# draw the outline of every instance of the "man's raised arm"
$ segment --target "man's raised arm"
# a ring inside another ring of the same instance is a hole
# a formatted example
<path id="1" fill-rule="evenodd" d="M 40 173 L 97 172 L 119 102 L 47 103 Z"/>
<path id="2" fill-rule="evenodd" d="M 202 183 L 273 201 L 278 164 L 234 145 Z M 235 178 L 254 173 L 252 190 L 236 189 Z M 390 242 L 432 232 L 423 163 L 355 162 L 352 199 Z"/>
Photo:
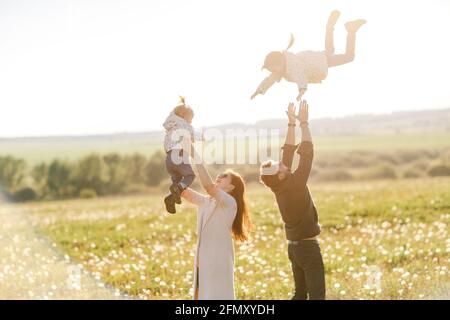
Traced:
<path id="1" fill-rule="evenodd" d="M 288 117 L 288 128 L 284 146 L 283 147 L 282 163 L 290 169 L 292 165 L 294 154 L 297 147 L 295 144 L 295 135 L 296 113 L 296 108 L 294 103 L 289 103 L 288 109 L 286 113 Z"/>
<path id="2" fill-rule="evenodd" d="M 301 143 L 298 148 L 297 152 L 300 156 L 299 164 L 298 167 L 294 173 L 294 178 L 296 182 L 299 186 L 305 186 L 308 180 L 311 171 L 313 158 L 313 147 L 311 134 L 309 129 L 308 116 L 308 111 L 309 107 L 306 101 L 304 99 L 300 104 L 300 109 L 298 117 L 300 121 L 301 135 Z"/>

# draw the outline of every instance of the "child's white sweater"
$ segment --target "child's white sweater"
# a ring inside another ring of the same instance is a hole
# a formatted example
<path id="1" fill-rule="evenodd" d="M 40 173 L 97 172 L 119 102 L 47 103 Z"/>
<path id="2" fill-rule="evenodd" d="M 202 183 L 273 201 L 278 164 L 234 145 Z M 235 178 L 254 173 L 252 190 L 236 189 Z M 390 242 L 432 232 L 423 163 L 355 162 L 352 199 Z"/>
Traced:
<path id="1" fill-rule="evenodd" d="M 193 127 L 184 119 L 178 116 L 173 112 L 171 112 L 165 121 L 163 125 L 166 131 L 164 142 L 164 147 L 166 152 L 176 149 L 181 150 L 181 149 L 186 150 L 194 140 L 201 140 L 202 138 L 200 134 L 194 131 Z"/>

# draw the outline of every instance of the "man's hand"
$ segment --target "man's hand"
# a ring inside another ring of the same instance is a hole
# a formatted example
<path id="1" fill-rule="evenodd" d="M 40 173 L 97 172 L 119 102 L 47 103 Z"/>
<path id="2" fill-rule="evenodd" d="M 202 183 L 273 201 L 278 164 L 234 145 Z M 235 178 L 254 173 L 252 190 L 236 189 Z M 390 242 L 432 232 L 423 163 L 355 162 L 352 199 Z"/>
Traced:
<path id="1" fill-rule="evenodd" d="M 301 88 L 303 89 L 299 89 L 299 95 L 297 97 L 297 101 L 301 101 L 303 96 L 305 93 L 307 89 L 305 88 Z"/>
<path id="2" fill-rule="evenodd" d="M 254 93 L 251 97 L 250 99 L 253 100 L 258 94 L 259 93 Z"/>
<path id="3" fill-rule="evenodd" d="M 288 108 L 286 112 L 286 113 L 288 117 L 289 123 L 294 124 L 295 124 L 296 120 L 296 105 L 295 107 L 294 103 L 289 103 Z"/>
<path id="4" fill-rule="evenodd" d="M 300 109 L 297 118 L 300 122 L 302 125 L 302 123 L 306 123 L 308 122 L 309 114 L 309 106 L 306 100 L 302 100 L 299 105 Z"/>

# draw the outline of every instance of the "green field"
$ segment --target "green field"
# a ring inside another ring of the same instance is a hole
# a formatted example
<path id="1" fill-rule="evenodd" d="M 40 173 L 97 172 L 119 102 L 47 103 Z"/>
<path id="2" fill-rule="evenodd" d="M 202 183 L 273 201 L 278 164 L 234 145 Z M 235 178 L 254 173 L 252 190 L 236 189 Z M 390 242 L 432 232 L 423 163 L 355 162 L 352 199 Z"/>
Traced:
<path id="1" fill-rule="evenodd" d="M 39 139 L 13 140 L 4 140 L 0 141 L 0 155 L 12 155 L 16 157 L 22 158 L 32 165 L 42 161 L 50 161 L 56 158 L 72 160 L 76 160 L 91 153 L 103 154 L 111 152 L 115 152 L 126 154 L 137 152 L 147 155 L 152 155 L 155 151 L 162 150 L 162 141 L 142 138 L 137 139 L 133 138 L 126 138 L 116 139 L 112 137 L 110 139 L 106 138 L 101 139 L 97 137 L 76 139 L 70 138 L 63 140 L 48 141 Z M 438 149 L 450 147 L 450 133 L 441 133 L 419 134 L 407 134 L 387 135 L 383 134 L 365 135 L 358 135 L 320 136 L 314 137 L 315 149 L 320 152 L 343 152 L 353 150 L 381 151 L 400 150 L 423 149 Z"/>
<path id="2" fill-rule="evenodd" d="M 313 184 L 311 188 L 318 209 L 323 230 L 320 240 L 326 268 L 327 299 L 419 299 L 450 298 L 450 242 L 449 233 L 450 211 L 450 178 L 385 181 Z M 184 203 L 176 216 L 164 215 L 161 193 L 145 196 L 114 197 L 85 200 L 72 200 L 10 205 L 5 207 L 12 212 L 21 212 L 39 234 L 48 240 L 48 245 L 70 260 L 80 264 L 96 279 L 133 298 L 154 299 L 190 299 L 195 243 L 195 208 Z M 248 195 L 255 228 L 252 243 L 236 246 L 236 291 L 238 299 L 288 299 L 292 293 L 293 285 L 282 225 L 272 194 L 258 185 L 250 185 Z M 376 289 L 369 283 L 374 271 L 379 272 L 381 287 Z M 4 245 L 3 249 L 12 251 L 16 260 L 21 253 Z"/>
<path id="3" fill-rule="evenodd" d="M 417 149 L 437 149 L 450 146 L 450 133 L 444 133 L 440 134 L 435 133 L 431 134 L 408 134 L 386 135 L 364 135 L 356 136 L 352 135 L 346 136 L 321 136 L 314 138 L 315 146 L 318 151 L 337 151 L 360 150 L 368 150 L 372 151 L 377 150 L 398 150 L 402 149 L 406 150 Z"/>
<path id="4" fill-rule="evenodd" d="M 92 153 L 102 154 L 111 153 L 131 154 L 137 152 L 147 155 L 151 155 L 158 150 L 162 150 L 162 145 L 153 141 L 137 141 L 132 139 L 128 140 L 97 140 L 95 139 L 91 141 L 66 139 L 66 141 L 45 142 L 39 141 L 28 141 L 0 142 L 0 155 L 11 155 L 25 160 L 32 165 L 42 162 L 49 162 L 55 159 L 76 160 Z"/>

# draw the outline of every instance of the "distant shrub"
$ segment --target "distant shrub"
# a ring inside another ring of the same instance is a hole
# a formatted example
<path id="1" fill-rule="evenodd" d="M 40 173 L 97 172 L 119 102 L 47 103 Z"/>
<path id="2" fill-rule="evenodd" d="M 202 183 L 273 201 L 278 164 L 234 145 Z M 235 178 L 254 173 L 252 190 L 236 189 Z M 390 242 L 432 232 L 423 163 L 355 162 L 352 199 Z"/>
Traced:
<path id="1" fill-rule="evenodd" d="M 341 159 L 344 158 L 339 154 L 340 155 L 335 155 L 327 153 L 321 154 L 318 151 L 316 155 L 315 153 L 314 162 L 314 168 L 319 169 L 325 169 L 331 167 L 339 167 L 345 164 L 345 160 Z"/>
<path id="2" fill-rule="evenodd" d="M 168 176 L 165 165 L 165 155 L 161 152 L 156 152 L 150 159 L 145 168 L 146 180 L 147 185 L 153 187 L 158 186 L 165 177 Z"/>
<path id="3" fill-rule="evenodd" d="M 422 159 L 427 156 L 424 152 L 423 150 L 401 150 L 396 153 L 397 157 L 400 161 L 400 163 L 410 163 Z"/>
<path id="4" fill-rule="evenodd" d="M 376 160 L 375 161 L 379 163 L 380 162 L 382 162 L 391 164 L 395 165 L 401 163 L 401 160 L 397 159 L 396 155 L 389 153 L 381 153 L 376 156 Z"/>
<path id="5" fill-rule="evenodd" d="M 89 199 L 95 198 L 97 197 L 97 193 L 94 189 L 88 188 L 84 188 L 79 192 L 79 196 L 80 198 Z"/>
<path id="6" fill-rule="evenodd" d="M 450 167 L 449 165 L 445 165 L 439 164 L 441 165 L 435 165 L 431 167 L 428 171 L 428 175 L 433 177 L 442 176 L 450 176 Z"/>
<path id="7" fill-rule="evenodd" d="M 161 192 L 166 193 L 169 191 L 169 188 L 172 183 L 173 182 L 169 179 L 164 179 L 159 185 L 157 189 Z M 193 181 L 195 182 L 189 187 L 195 189 L 194 186 L 196 183 L 198 179 L 196 178 L 197 179 Z"/>
<path id="8" fill-rule="evenodd" d="M 354 179 L 353 175 L 349 172 L 346 170 L 340 169 L 337 169 L 333 170 L 319 171 L 316 175 L 315 179 L 319 181 L 349 181 Z"/>
<path id="9" fill-rule="evenodd" d="M 424 150 L 423 153 L 423 155 L 427 157 L 429 159 L 437 159 L 441 154 L 441 152 L 437 150 Z"/>
<path id="10" fill-rule="evenodd" d="M 413 168 L 408 168 L 410 169 L 405 170 L 403 174 L 403 178 L 417 178 L 422 176 L 422 171 L 417 170 Z"/>
<path id="11" fill-rule="evenodd" d="M 364 173 L 362 174 L 362 178 L 365 179 L 395 179 L 397 178 L 397 174 L 395 170 L 392 166 L 388 165 L 384 164 L 386 165 L 380 165 L 374 168 L 370 169 Z"/>
<path id="12" fill-rule="evenodd" d="M 14 201 L 19 202 L 23 202 L 32 201 L 37 199 L 37 194 L 34 189 L 33 189 L 29 187 L 25 187 L 16 192 L 13 197 Z"/>
<path id="13" fill-rule="evenodd" d="M 70 178 L 73 171 L 73 166 L 66 162 L 55 159 L 50 164 L 48 167 L 46 181 L 46 187 L 51 195 L 56 198 L 62 198 L 75 195 L 72 193 L 74 189 L 70 182 Z"/>
<path id="14" fill-rule="evenodd" d="M 376 163 L 376 161 L 374 155 L 366 152 L 360 152 L 362 151 L 357 152 L 352 152 L 347 162 L 345 167 L 358 168 L 366 167 L 372 164 Z"/>
<path id="15" fill-rule="evenodd" d="M 7 201 L 13 200 L 12 199 L 11 195 L 8 190 L 4 188 L 0 185 L 0 204 L 2 200 Z"/>
<path id="16" fill-rule="evenodd" d="M 365 152 L 361 151 L 356 151 L 348 153 L 342 154 L 343 153 L 329 154 L 330 153 L 316 155 L 314 161 L 314 166 L 318 169 L 355 168 L 367 166 L 375 162 L 373 160 L 374 156 Z"/>
<path id="17" fill-rule="evenodd" d="M 423 160 L 418 160 L 411 164 L 411 168 L 422 172 L 426 172 L 429 165 L 429 161 L 425 160 L 421 159 Z"/>

